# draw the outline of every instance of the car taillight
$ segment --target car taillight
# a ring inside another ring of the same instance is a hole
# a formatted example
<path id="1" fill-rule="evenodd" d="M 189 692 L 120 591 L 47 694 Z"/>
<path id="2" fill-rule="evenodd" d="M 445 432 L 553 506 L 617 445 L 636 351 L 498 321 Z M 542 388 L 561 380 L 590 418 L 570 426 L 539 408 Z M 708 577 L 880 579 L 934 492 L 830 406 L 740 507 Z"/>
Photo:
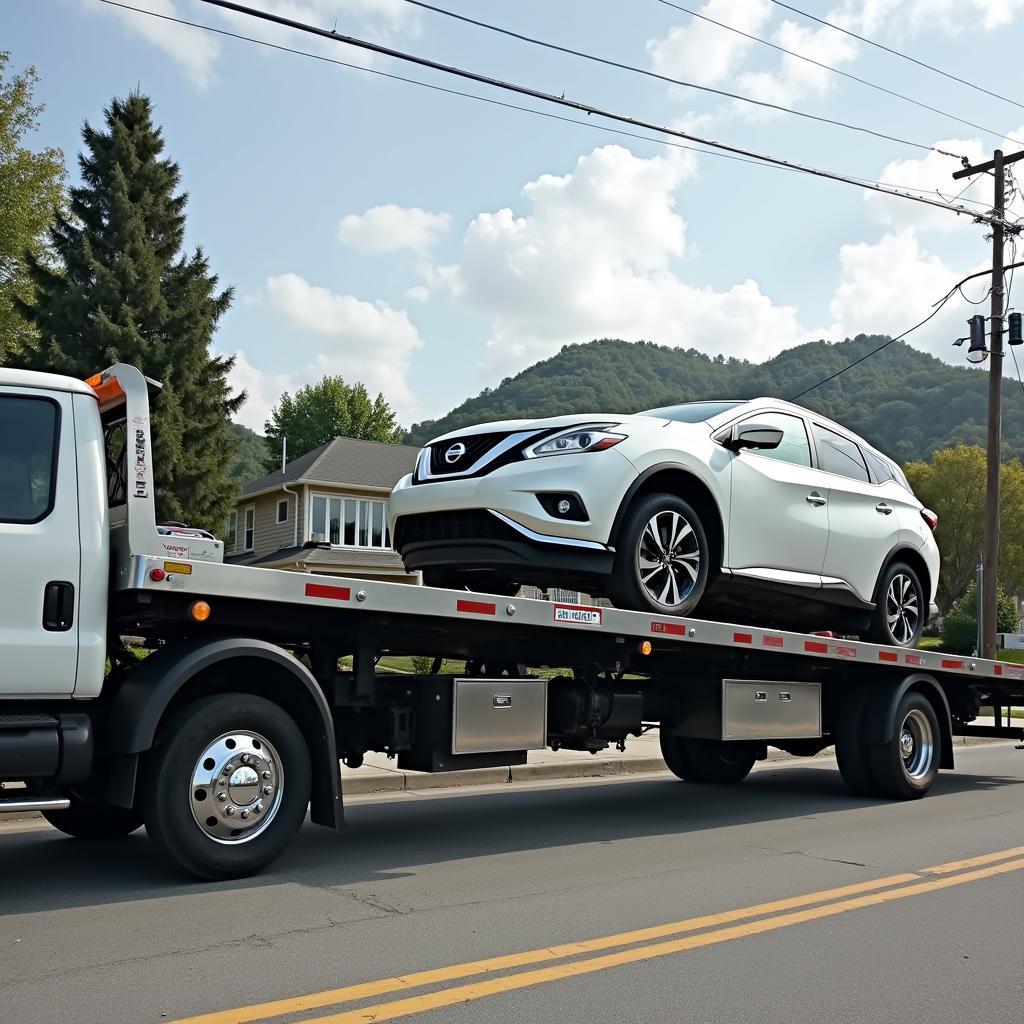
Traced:
<path id="1" fill-rule="evenodd" d="M 936 529 L 939 521 L 936 513 L 929 509 L 924 508 L 919 511 L 922 517 L 933 532 Z"/>

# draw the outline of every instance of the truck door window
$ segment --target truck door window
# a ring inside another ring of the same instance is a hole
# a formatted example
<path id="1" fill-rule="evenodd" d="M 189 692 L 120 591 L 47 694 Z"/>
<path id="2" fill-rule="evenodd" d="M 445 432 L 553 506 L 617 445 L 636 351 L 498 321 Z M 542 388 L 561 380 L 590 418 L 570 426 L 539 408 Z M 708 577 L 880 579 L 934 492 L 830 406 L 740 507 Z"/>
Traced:
<path id="1" fill-rule="evenodd" d="M 50 399 L 5 395 L 0 397 L 0 521 L 8 523 L 35 523 L 45 518 L 53 508 L 56 483 L 57 448 L 59 433 L 59 407 Z"/>

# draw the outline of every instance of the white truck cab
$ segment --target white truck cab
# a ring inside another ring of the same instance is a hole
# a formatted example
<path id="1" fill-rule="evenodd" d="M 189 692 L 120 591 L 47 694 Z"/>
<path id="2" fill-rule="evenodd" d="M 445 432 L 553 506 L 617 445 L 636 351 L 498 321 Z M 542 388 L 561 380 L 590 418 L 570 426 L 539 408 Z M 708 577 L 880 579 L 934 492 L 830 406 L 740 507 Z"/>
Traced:
<path id="1" fill-rule="evenodd" d="M 106 650 L 106 616 L 109 570 L 109 529 L 103 435 L 97 395 L 89 385 L 69 377 L 0 368 L 0 653 L 0 695 L 4 698 L 95 697 L 103 684 Z"/>

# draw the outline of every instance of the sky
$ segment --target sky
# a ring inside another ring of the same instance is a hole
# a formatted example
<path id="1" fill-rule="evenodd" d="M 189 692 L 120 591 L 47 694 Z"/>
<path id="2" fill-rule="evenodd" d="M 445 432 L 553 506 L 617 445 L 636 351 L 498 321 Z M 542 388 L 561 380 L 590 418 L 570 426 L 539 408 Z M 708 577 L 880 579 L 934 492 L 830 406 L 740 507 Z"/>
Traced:
<path id="1" fill-rule="evenodd" d="M 12 51 L 12 71 L 35 64 L 45 111 L 31 145 L 59 145 L 75 182 L 83 121 L 98 125 L 111 98 L 139 89 L 148 94 L 189 196 L 187 245 L 202 246 L 221 282 L 236 294 L 214 340 L 217 352 L 237 355 L 232 384 L 250 396 L 237 419 L 259 431 L 280 394 L 334 373 L 384 393 L 406 425 L 437 415 L 569 344 L 605 337 L 645 340 L 760 362 L 802 341 L 902 332 L 925 317 L 960 277 L 990 264 L 988 229 L 966 217 L 843 184 L 666 144 L 682 141 L 638 130 L 635 138 L 607 131 L 613 124 L 214 8 L 195 0 L 123 0 L 128 4 L 303 51 L 303 56 L 87 0 L 1 0 L 0 47 Z M 441 7 L 662 76 L 604 66 L 467 25 L 402 0 L 250 0 L 251 6 L 719 141 L 862 178 L 922 189 L 942 202 L 957 196 L 959 155 L 976 161 L 1024 149 L 1024 89 L 1019 76 L 1024 0 L 796 0 L 794 5 L 1007 98 L 989 96 L 763 0 L 520 0 L 516 4 L 437 0 Z M 957 364 L 965 350 L 952 347 L 988 286 L 975 280 L 907 342 Z M 944 112 L 936 113 L 696 18 L 678 5 Z M 885 139 L 666 81 L 689 82 L 870 129 Z M 394 75 L 582 121 L 574 124 L 385 77 Z M 956 201 L 982 211 L 992 201 L 992 178 L 983 176 Z"/>

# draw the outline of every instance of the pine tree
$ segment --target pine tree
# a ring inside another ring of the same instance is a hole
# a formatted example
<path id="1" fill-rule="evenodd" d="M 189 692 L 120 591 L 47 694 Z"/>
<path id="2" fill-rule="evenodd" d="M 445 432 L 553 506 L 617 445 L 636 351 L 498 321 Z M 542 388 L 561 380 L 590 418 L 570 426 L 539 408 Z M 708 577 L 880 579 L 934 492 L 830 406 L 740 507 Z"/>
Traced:
<path id="1" fill-rule="evenodd" d="M 165 146 L 148 98 L 136 93 L 123 100 L 115 99 L 105 111 L 105 129 L 83 126 L 84 151 L 79 156 L 82 184 L 71 190 L 70 215 L 59 215 L 51 230 L 51 246 L 58 262 L 53 266 L 34 260 L 31 270 L 36 292 L 34 304 L 23 309 L 39 329 L 40 346 L 28 362 L 37 367 L 84 377 L 117 361 L 131 363 L 164 385 L 154 402 L 153 423 L 158 518 L 218 528 L 236 490 L 228 475 L 235 447 L 228 420 L 246 396 L 231 396 L 227 378 L 234 359 L 213 356 L 209 348 L 217 324 L 231 303 L 231 288 L 220 292 L 201 248 L 190 255 L 182 253 L 187 195 L 179 190 L 179 165 L 162 155 Z"/>

